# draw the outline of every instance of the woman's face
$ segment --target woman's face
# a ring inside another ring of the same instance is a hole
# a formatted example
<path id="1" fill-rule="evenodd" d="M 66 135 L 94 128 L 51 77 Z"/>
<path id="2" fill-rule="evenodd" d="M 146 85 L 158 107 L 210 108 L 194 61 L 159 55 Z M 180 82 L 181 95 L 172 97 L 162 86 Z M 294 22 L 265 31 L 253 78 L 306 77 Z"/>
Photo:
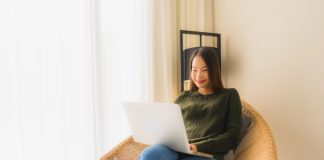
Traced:
<path id="1" fill-rule="evenodd" d="M 193 59 L 192 64 L 191 77 L 196 86 L 200 89 L 208 89 L 209 87 L 209 82 L 208 69 L 206 64 L 202 57 L 198 56 L 197 56 Z"/>

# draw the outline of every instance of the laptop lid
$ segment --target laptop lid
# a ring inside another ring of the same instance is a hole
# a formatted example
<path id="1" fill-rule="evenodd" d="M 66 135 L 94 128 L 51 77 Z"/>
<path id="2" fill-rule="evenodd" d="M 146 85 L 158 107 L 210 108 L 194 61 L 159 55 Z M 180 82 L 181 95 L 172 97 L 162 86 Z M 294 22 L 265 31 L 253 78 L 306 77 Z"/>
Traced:
<path id="1" fill-rule="evenodd" d="M 184 124 L 180 107 L 176 104 L 160 103 L 152 103 L 130 102 L 122 102 L 123 108 L 127 118 L 131 131 L 133 137 L 135 141 L 145 144 L 150 145 L 160 144 L 169 147 L 169 148 L 179 152 L 191 154 L 192 153 L 189 148 L 188 140 Z"/>

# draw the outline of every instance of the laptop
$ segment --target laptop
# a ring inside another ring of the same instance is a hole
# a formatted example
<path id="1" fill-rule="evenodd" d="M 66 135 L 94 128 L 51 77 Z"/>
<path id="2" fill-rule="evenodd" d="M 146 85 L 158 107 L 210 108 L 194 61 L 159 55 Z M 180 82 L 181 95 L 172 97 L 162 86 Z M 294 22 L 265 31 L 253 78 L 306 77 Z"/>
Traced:
<path id="1" fill-rule="evenodd" d="M 135 141 L 141 143 L 149 145 L 153 145 L 158 144 L 163 145 L 171 149 L 179 152 L 197 156 L 208 157 L 212 157 L 214 156 L 209 154 L 198 152 L 193 153 L 189 148 L 189 144 L 182 115 L 181 111 L 180 106 L 176 104 L 166 103 L 153 103 L 131 102 L 121 102 L 130 127 L 132 135 Z"/>

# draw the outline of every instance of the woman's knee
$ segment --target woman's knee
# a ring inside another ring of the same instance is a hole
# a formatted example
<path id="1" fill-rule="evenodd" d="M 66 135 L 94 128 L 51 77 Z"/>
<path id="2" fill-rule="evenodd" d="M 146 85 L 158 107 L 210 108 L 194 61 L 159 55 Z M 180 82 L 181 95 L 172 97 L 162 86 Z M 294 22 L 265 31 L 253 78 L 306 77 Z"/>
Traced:
<path id="1" fill-rule="evenodd" d="M 169 160 L 178 159 L 178 154 L 174 151 L 162 145 L 153 145 L 149 147 L 148 147 L 142 151 L 139 159 L 142 160 Z"/>

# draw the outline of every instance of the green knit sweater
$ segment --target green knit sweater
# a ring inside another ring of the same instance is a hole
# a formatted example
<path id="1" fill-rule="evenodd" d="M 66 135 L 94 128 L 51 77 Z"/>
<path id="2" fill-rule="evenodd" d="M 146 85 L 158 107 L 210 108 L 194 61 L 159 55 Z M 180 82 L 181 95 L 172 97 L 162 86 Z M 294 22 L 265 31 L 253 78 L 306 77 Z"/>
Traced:
<path id="1" fill-rule="evenodd" d="M 181 108 L 186 129 L 188 137 L 190 143 L 194 143 L 197 147 L 198 151 L 211 154 L 216 158 L 221 157 L 229 151 L 229 150 L 234 149 L 238 146 L 240 139 L 240 128 L 242 115 L 242 111 L 240 99 L 239 95 L 236 89 L 230 88 L 232 89 L 222 89 L 215 92 L 207 95 L 203 95 L 197 92 L 189 91 L 184 92 L 176 99 L 175 103 L 179 104 Z"/>

